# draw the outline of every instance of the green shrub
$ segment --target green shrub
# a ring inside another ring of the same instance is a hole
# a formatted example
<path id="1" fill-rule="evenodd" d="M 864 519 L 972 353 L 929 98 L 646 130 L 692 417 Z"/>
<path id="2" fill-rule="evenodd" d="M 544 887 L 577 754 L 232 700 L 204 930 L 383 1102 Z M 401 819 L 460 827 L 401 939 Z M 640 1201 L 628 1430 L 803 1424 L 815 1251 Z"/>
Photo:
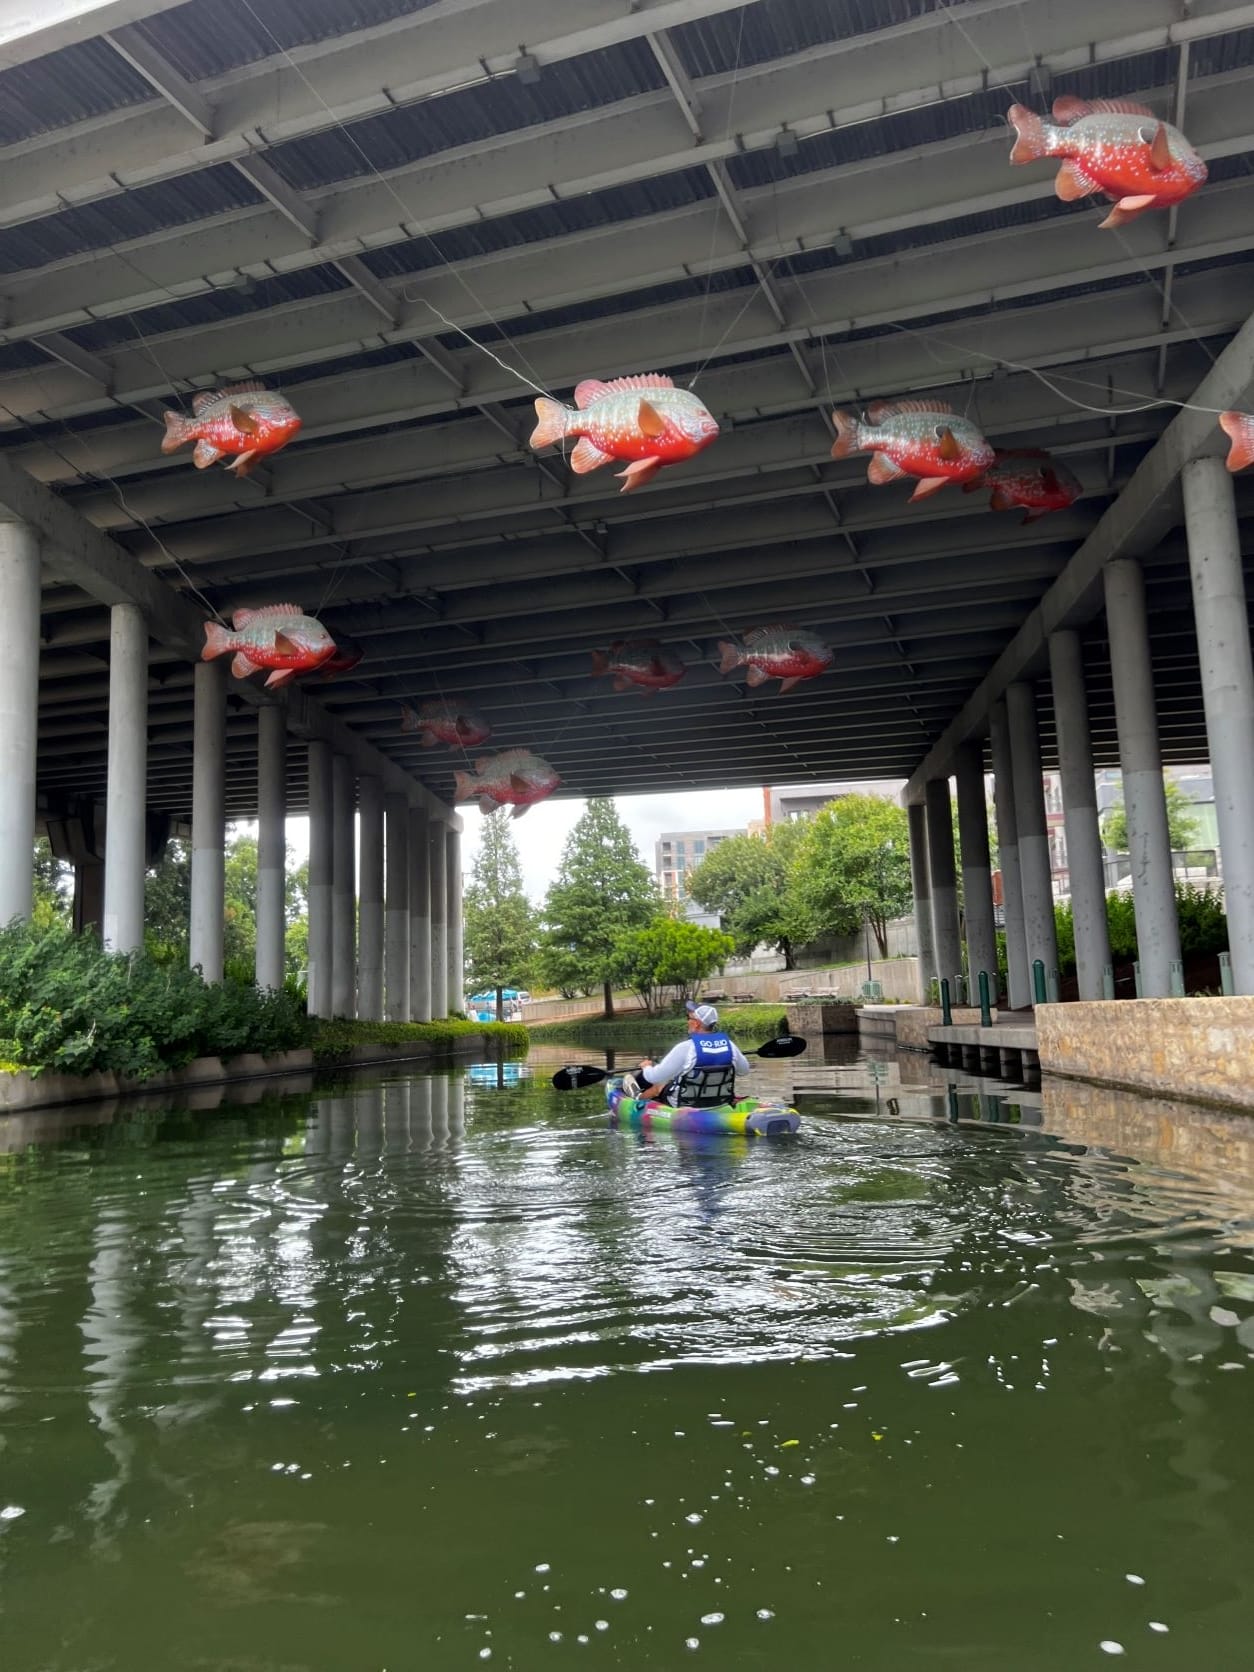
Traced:
<path id="1" fill-rule="evenodd" d="M 525 1055 L 529 1044 L 529 1029 L 521 1023 L 477 1023 L 458 1016 L 427 1023 L 362 1021 L 344 1018 L 317 1021 L 314 1025 L 313 1046 L 315 1062 L 324 1065 L 346 1060 L 355 1047 L 368 1044 L 399 1046 L 425 1042 L 438 1050 L 451 1048 L 456 1039 L 468 1036 L 484 1036 L 501 1047 L 506 1055 Z"/>
<path id="2" fill-rule="evenodd" d="M 301 1005 L 287 993 L 264 993 L 238 983 L 206 984 L 197 972 L 142 952 L 131 956 L 104 952 L 94 936 L 76 936 L 61 923 L 41 927 L 16 921 L 0 930 L 0 1060 L 36 1075 L 46 1069 L 80 1075 L 104 1069 L 140 1079 L 183 1064 L 200 1055 L 282 1051 L 307 1044 L 310 1029 Z"/>
<path id="3" fill-rule="evenodd" d="M 1222 901 L 1217 895 L 1189 884 L 1176 883 L 1175 891 L 1182 952 L 1183 957 L 1218 954 L 1228 948 L 1228 926 Z M 1132 891 L 1112 891 L 1105 900 L 1112 961 L 1115 965 L 1133 962 L 1138 956 L 1134 903 Z M 1059 969 L 1063 975 L 1074 974 L 1076 967 L 1072 906 L 1068 903 L 1055 906 L 1055 921 L 1058 941 Z"/>

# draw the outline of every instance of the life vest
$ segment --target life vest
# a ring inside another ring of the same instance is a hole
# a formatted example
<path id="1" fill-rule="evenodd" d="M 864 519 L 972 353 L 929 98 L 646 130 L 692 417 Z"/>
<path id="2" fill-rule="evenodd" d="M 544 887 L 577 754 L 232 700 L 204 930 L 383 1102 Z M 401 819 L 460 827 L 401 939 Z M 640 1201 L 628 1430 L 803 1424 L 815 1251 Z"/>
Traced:
<path id="1" fill-rule="evenodd" d="M 694 1065 L 670 1083 L 664 1094 L 664 1102 L 673 1107 L 708 1108 L 735 1101 L 735 1072 L 732 1041 L 724 1034 L 697 1033 L 689 1037 L 697 1055 Z"/>

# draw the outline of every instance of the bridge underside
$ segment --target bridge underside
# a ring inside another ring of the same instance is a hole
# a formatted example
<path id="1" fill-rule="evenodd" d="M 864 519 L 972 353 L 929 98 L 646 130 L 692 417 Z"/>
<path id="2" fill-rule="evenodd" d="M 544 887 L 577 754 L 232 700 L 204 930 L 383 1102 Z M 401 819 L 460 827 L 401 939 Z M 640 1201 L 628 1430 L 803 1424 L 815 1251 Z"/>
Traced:
<path id="1" fill-rule="evenodd" d="M 324 709 L 445 800 L 456 760 L 400 733 L 400 703 L 460 694 L 485 711 L 499 744 L 534 747 L 577 795 L 913 773 L 1119 495 L 1174 414 L 1251 312 L 1254 283 L 1254 7 L 1208 0 L 1183 14 L 1176 0 L 857 4 L 855 0 L 658 0 L 363 1 L 315 9 L 285 0 L 198 0 L 193 6 L 102 5 L 0 46 L 0 289 L 0 459 L 44 484 L 141 567 L 205 612 L 289 599 L 365 644 L 358 670 L 312 691 Z M 1177 211 L 1101 233 L 1094 205 L 1056 200 L 1053 164 L 1011 169 L 1004 110 L 1062 92 L 1136 97 L 1180 118 L 1211 167 L 1210 184 Z M 972 414 L 997 447 L 1049 447 L 1082 479 L 1078 504 L 1029 525 L 955 489 L 915 506 L 902 486 L 868 487 L 864 460 L 831 461 L 831 407 L 925 390 Z M 724 428 L 714 447 L 624 498 L 608 470 L 576 477 L 560 454 L 531 455 L 532 383 L 566 399 L 578 378 L 655 369 L 695 385 Z M 67 582 L 56 551 L 44 550 L 38 791 L 45 806 L 105 792 L 110 592 Z M 248 480 L 160 454 L 161 410 L 203 388 L 256 376 L 286 391 L 305 419 L 300 439 Z M 1165 486 L 1163 533 L 1143 559 L 1163 756 L 1178 762 L 1207 756 L 1187 556 L 1175 489 Z M 148 704 L 150 807 L 184 818 L 192 806 L 192 662 L 154 630 Z M 718 638 L 781 620 L 816 630 L 836 648 L 834 671 L 784 696 L 716 673 Z M 589 652 L 625 635 L 657 637 L 689 664 L 683 684 L 647 701 L 593 676 Z M 1096 763 L 1117 764 L 1114 702 L 1096 598 L 1081 610 Z M 227 813 L 256 812 L 257 720 L 236 690 L 226 721 Z M 288 750 L 289 806 L 305 804 L 305 749 Z M 1237 484 L 1246 564 L 1254 547 L 1254 488 Z M 1052 709 L 1042 688 L 1043 760 L 1055 761 Z"/>

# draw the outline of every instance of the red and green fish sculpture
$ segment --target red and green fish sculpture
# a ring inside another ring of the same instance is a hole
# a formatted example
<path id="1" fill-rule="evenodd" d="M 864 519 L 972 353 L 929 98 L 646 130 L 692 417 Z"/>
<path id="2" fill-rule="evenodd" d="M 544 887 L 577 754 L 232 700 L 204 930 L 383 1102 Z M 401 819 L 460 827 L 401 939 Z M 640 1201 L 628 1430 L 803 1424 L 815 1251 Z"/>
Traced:
<path id="1" fill-rule="evenodd" d="M 996 511 L 1020 507 L 1025 510 L 1024 524 L 1033 522 L 1050 512 L 1069 508 L 1080 496 L 1082 489 L 1080 481 L 1066 466 L 1055 460 L 1044 450 L 1025 449 L 1021 450 L 996 450 L 994 463 L 977 478 L 962 485 L 964 494 L 991 488 L 990 507 Z"/>
<path id="2" fill-rule="evenodd" d="M 574 390 L 575 411 L 546 396 L 535 400 L 538 423 L 529 440 L 534 451 L 579 436 L 570 458 L 571 468 L 580 475 L 612 461 L 624 462 L 628 468 L 615 474 L 624 481 L 622 492 L 629 492 L 647 482 L 662 466 L 688 459 L 710 444 L 720 434 L 717 422 L 695 393 L 676 388 L 668 376 L 650 373 L 619 378 L 608 382 L 592 379 L 582 381 Z"/>
<path id="3" fill-rule="evenodd" d="M 1163 121 L 1144 105 L 1124 99 L 1088 100 L 1065 94 L 1052 102 L 1052 124 L 1021 104 L 1012 105 L 1007 118 L 1017 135 L 1009 160 L 1016 165 L 1048 157 L 1064 158 L 1055 181 L 1055 192 L 1062 201 L 1074 201 L 1100 192 L 1115 203 L 1101 227 L 1119 228 L 1149 209 L 1171 207 L 1198 190 L 1207 181 L 1207 165 L 1177 128 Z"/>
<path id="4" fill-rule="evenodd" d="M 230 669 L 235 678 L 244 679 L 262 669 L 272 670 L 265 683 L 268 688 L 282 686 L 300 674 L 320 668 L 335 652 L 335 641 L 319 621 L 300 612 L 294 604 L 278 604 L 255 609 L 239 609 L 232 614 L 232 631 L 212 620 L 205 623 L 206 642 L 200 656 L 205 662 L 226 653 L 234 653 Z"/>
<path id="5" fill-rule="evenodd" d="M 774 677 L 781 679 L 780 694 L 789 691 L 802 681 L 816 676 L 828 670 L 834 663 L 833 650 L 814 634 L 806 630 L 780 625 L 773 625 L 750 630 L 742 635 L 741 642 L 719 640 L 719 672 L 725 675 L 742 666 L 748 666 L 747 685 L 757 687 Z"/>
<path id="6" fill-rule="evenodd" d="M 1244 469 L 1254 462 L 1254 415 L 1234 410 L 1222 412 L 1218 421 L 1231 443 L 1226 462 L 1229 471 L 1235 473 Z"/>
<path id="7" fill-rule="evenodd" d="M 205 469 L 226 455 L 236 455 L 227 469 L 239 476 L 247 476 L 259 460 L 282 449 L 300 429 L 302 420 L 285 397 L 253 381 L 215 390 L 200 391 L 192 398 L 193 417 L 168 409 L 164 412 L 165 432 L 161 447 L 162 454 L 172 453 L 191 440 L 196 442 L 192 460 L 197 469 Z"/>
<path id="8" fill-rule="evenodd" d="M 952 481 L 961 483 L 975 480 L 994 463 L 994 450 L 975 425 L 939 399 L 924 396 L 890 401 L 876 401 L 867 408 L 865 418 L 839 408 L 832 414 L 837 436 L 830 453 L 834 459 L 842 459 L 860 450 L 873 453 L 866 476 L 871 485 L 882 485 L 906 476 L 919 479 L 910 501 L 926 499 Z"/>
<path id="9" fill-rule="evenodd" d="M 489 813 L 503 805 L 513 805 L 513 819 L 522 817 L 529 807 L 549 796 L 562 780 L 550 764 L 529 750 L 516 748 L 475 760 L 475 774 L 455 771 L 455 803 L 476 799 L 482 812 Z"/>
<path id="10" fill-rule="evenodd" d="M 646 696 L 678 683 L 685 676 L 686 668 L 675 652 L 652 639 L 615 641 L 606 651 L 595 650 L 591 652 L 594 676 L 614 675 L 614 691 L 624 691 L 634 685 Z"/>
<path id="11" fill-rule="evenodd" d="M 442 743 L 450 746 L 466 748 L 481 745 L 491 736 L 492 728 L 483 716 L 471 706 L 457 699 L 426 700 L 418 710 L 402 702 L 401 732 L 406 733 L 419 732 L 421 748 L 430 748 Z"/>

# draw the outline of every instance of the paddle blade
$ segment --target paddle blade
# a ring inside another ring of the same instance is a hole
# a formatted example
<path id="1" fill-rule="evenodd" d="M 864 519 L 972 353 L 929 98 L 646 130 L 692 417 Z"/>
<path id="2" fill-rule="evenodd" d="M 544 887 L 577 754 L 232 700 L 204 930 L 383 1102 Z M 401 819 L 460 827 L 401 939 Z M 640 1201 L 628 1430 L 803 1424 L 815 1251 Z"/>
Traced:
<path id="1" fill-rule="evenodd" d="M 573 1090 L 599 1083 L 607 1078 L 607 1071 L 590 1065 L 569 1065 L 558 1070 L 551 1079 L 553 1087 L 559 1090 Z"/>
<path id="2" fill-rule="evenodd" d="M 799 1055 L 807 1049 L 807 1040 L 801 1036 L 783 1035 L 765 1042 L 754 1054 L 764 1058 L 785 1058 Z"/>

